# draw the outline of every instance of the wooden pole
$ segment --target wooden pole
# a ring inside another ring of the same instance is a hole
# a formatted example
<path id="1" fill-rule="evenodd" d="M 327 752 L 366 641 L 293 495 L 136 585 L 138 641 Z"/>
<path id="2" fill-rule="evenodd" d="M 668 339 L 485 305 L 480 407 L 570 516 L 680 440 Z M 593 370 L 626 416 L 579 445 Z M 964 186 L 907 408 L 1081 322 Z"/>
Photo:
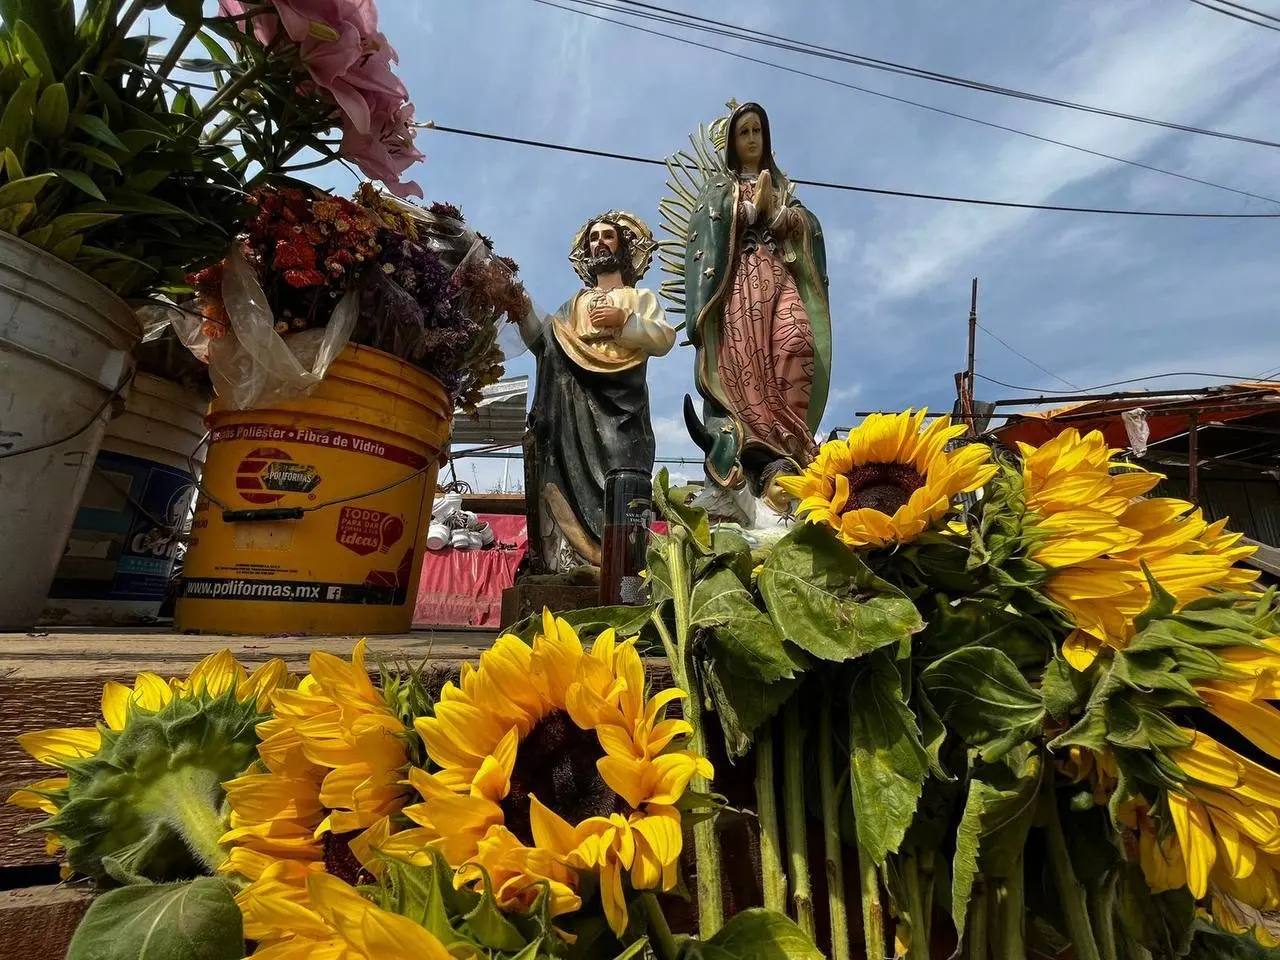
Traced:
<path id="1" fill-rule="evenodd" d="M 978 278 L 974 277 L 972 281 L 971 296 L 971 307 L 968 320 L 968 342 L 966 376 L 968 392 L 969 407 L 972 408 L 974 392 L 977 316 L 978 288 Z M 965 411 L 972 414 L 972 409 Z"/>
<path id="2" fill-rule="evenodd" d="M 955 379 L 960 412 L 970 433 L 974 433 L 974 380 L 976 345 L 977 313 L 978 277 L 972 279 L 971 303 L 968 321 L 967 357 L 965 372 L 955 374 Z"/>

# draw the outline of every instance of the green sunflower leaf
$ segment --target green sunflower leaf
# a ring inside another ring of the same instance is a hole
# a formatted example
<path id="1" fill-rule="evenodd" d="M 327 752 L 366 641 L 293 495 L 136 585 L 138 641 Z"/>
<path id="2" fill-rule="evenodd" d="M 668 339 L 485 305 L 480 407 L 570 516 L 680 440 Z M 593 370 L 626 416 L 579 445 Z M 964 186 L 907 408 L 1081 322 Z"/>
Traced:
<path id="1" fill-rule="evenodd" d="M 1004 762 L 981 766 L 971 774 L 967 798 L 958 828 L 952 874 L 951 908 L 953 919 L 962 942 L 970 898 L 977 878 L 997 879 L 1007 876 L 1020 866 L 1022 854 L 1035 812 L 1042 776 L 1042 756 L 1028 746 L 1023 746 L 1005 757 Z"/>
<path id="2" fill-rule="evenodd" d="M 687 944 L 683 957 L 710 960 L 822 960 L 823 955 L 803 930 L 784 914 L 757 908 L 740 911 L 713 937 L 704 943 L 693 941 Z"/>
<path id="3" fill-rule="evenodd" d="M 720 643 L 722 668 L 743 677 L 769 682 L 792 678 L 799 665 L 787 649 L 782 634 L 768 615 L 759 609 L 737 575 L 727 568 L 719 567 L 695 583 L 690 604 L 690 623 L 693 628 L 713 628 Z"/>
<path id="4" fill-rule="evenodd" d="M 696 544 L 705 549 L 709 548 L 711 543 L 711 533 L 709 519 L 704 509 L 683 504 L 670 498 L 669 472 L 664 468 L 659 473 L 654 483 L 653 490 L 654 505 L 660 515 L 670 524 L 678 525 L 688 530 Z"/>
<path id="5" fill-rule="evenodd" d="M 505 952 L 518 952 L 526 947 L 526 941 L 517 928 L 506 917 L 499 908 L 491 893 L 492 883 L 483 868 L 479 868 L 484 877 L 483 882 L 484 892 L 475 908 L 465 916 L 465 927 L 476 942 L 484 947 Z"/>
<path id="6" fill-rule="evenodd" d="M 755 730 L 776 715 L 800 684 L 801 677 L 766 682 L 756 678 L 740 676 L 718 666 L 719 646 L 717 637 L 713 635 L 705 641 L 704 651 L 703 680 L 709 690 L 724 736 L 727 751 L 730 759 L 738 759 L 749 751 Z"/>
<path id="7" fill-rule="evenodd" d="M 1045 707 L 1040 695 L 1027 681 L 1010 658 L 999 650 L 987 647 L 968 647 L 954 652 L 933 663 L 922 672 L 921 679 L 943 721 L 968 744 L 979 749 L 984 760 L 994 761 L 1014 747 L 1027 741 L 1040 732 L 1045 716 Z"/>
<path id="8" fill-rule="evenodd" d="M 916 606 L 893 586 L 876 576 L 857 555 L 825 525 L 805 524 L 786 536 L 772 550 L 759 577 L 759 587 L 772 620 L 782 635 L 805 651 L 823 660 L 843 662 L 893 644 L 905 645 L 924 625 Z"/>
<path id="9" fill-rule="evenodd" d="M 565 620 L 580 636 L 584 643 L 610 628 L 614 629 L 619 640 L 636 637 L 652 616 L 653 607 L 648 605 L 621 605 L 608 607 L 594 607 L 555 613 L 556 617 Z M 538 613 L 526 618 L 505 631 L 529 642 L 542 630 L 542 614 Z"/>
<path id="10" fill-rule="evenodd" d="M 77 928 L 68 949 L 67 960 L 240 960 L 245 954 L 241 913 L 227 884 L 221 879 L 204 877 L 187 883 L 123 887 L 98 896 Z"/>
<path id="11" fill-rule="evenodd" d="M 901 674 L 887 652 L 876 652 L 860 666 L 848 692 L 851 790 L 859 846 L 880 866 L 888 854 L 897 851 L 914 818 L 930 767 L 930 755 L 923 745 L 917 721 L 903 694 Z"/>

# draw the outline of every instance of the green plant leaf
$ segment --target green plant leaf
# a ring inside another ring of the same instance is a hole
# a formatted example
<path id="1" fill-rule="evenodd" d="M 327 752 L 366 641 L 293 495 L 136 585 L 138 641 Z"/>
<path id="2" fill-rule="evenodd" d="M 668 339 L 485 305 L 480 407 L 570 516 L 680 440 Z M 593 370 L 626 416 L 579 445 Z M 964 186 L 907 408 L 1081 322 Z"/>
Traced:
<path id="1" fill-rule="evenodd" d="M 3 152 L 3 163 L 5 175 L 7 180 L 12 181 L 22 179 L 24 175 L 22 164 L 13 149 L 5 148 Z"/>
<path id="2" fill-rule="evenodd" d="M 68 949 L 67 960 L 240 960 L 245 954 L 241 914 L 226 883 L 220 879 L 201 878 L 188 883 L 130 886 L 98 895 L 77 928 Z"/>
<path id="3" fill-rule="evenodd" d="M 783 635 L 805 651 L 821 659 L 837 662 L 852 659 L 892 644 L 903 644 L 924 625 L 914 604 L 892 586 L 874 575 L 858 556 L 824 525 L 804 524 L 779 542 L 771 552 L 757 581 L 769 614 Z"/>
<path id="4" fill-rule="evenodd" d="M 1045 710 L 1042 700 L 1007 655 L 996 649 L 985 647 L 968 647 L 956 651 L 933 663 L 922 672 L 921 681 L 944 723 L 971 746 L 979 748 L 984 759 L 992 761 L 1037 734 L 1043 725 Z"/>
<path id="5" fill-rule="evenodd" d="M 96 165 L 101 166 L 118 174 L 122 173 L 121 167 L 115 158 L 101 149 L 86 144 L 72 143 L 65 146 L 68 150 L 86 158 Z"/>
<path id="6" fill-rule="evenodd" d="M 56 177 L 54 173 L 44 173 L 10 181 L 0 188 L 0 209 L 13 205 L 30 203 L 34 202 L 47 183 Z"/>
<path id="7" fill-rule="evenodd" d="M 647 605 L 621 605 L 608 607 L 596 607 L 567 611 L 553 614 L 558 618 L 564 620 L 585 640 L 596 637 L 607 628 L 612 627 L 620 640 L 636 636 L 650 619 L 654 608 Z M 542 613 L 531 615 L 505 631 L 529 642 L 542 630 Z"/>
<path id="8" fill-rule="evenodd" d="M 52 171 L 60 177 L 90 196 L 100 201 L 105 201 L 105 197 L 101 190 L 91 177 L 84 172 L 67 169 L 56 169 Z"/>
<path id="9" fill-rule="evenodd" d="M 754 565 L 750 543 L 738 533 L 729 529 L 717 528 L 712 531 L 711 548 L 715 556 L 714 560 L 731 569 L 747 589 L 751 586 L 751 576 Z"/>
<path id="10" fill-rule="evenodd" d="M 703 945 L 719 952 L 696 954 L 696 956 L 721 957 L 731 960 L 823 960 L 823 955 L 800 927 L 784 914 L 757 908 L 739 912 L 714 936 Z"/>
<path id="11" fill-rule="evenodd" d="M 673 501 L 670 497 L 669 474 L 664 467 L 655 479 L 653 491 L 655 509 L 668 523 L 682 526 L 691 533 L 695 542 L 704 549 L 710 547 L 711 540 L 710 525 L 706 510 Z"/>
<path id="12" fill-rule="evenodd" d="M 84 241 L 83 236 L 77 235 L 65 239 L 49 247 L 51 253 L 60 258 L 69 261 L 77 257 L 83 245 Z"/>
<path id="13" fill-rule="evenodd" d="M 40 97 L 34 115 L 35 130 L 43 137 L 52 138 L 61 138 L 65 133 L 69 117 L 69 101 L 65 85 L 61 83 L 54 83 L 45 88 Z"/>
<path id="14" fill-rule="evenodd" d="M 1196 918 L 1196 904 L 1186 887 L 1160 894 L 1153 894 L 1138 864 L 1126 864 L 1121 868 L 1116 905 L 1120 919 L 1129 934 L 1136 942 L 1145 946 L 1157 957 L 1203 957 L 1201 953 L 1190 953 Z"/>
<path id="15" fill-rule="evenodd" d="M 223 46 L 219 44 L 216 38 L 206 31 L 202 31 L 196 36 L 198 40 L 213 59 L 229 67 L 234 65 L 235 61 Z"/>
<path id="16" fill-rule="evenodd" d="M 202 18 L 202 0 L 164 0 L 163 6 L 172 16 L 186 24 L 198 24 Z"/>
<path id="17" fill-rule="evenodd" d="M 190 220 L 196 219 L 192 213 L 166 201 L 129 190 L 117 189 L 111 190 L 107 205 L 102 212 L 134 213 L 167 216 Z"/>
<path id="18" fill-rule="evenodd" d="M 916 719 L 904 697 L 901 676 L 888 651 L 880 651 L 868 656 L 858 669 L 848 692 L 851 791 L 859 846 L 880 866 L 888 854 L 896 852 L 913 820 L 930 766 L 930 757 L 922 744 Z"/>
<path id="19" fill-rule="evenodd" d="M 127 149 L 106 123 L 100 118 L 90 115 L 76 115 L 72 121 L 75 126 L 103 144 L 123 151 Z"/>
<path id="20" fill-rule="evenodd" d="M 1025 745 L 1006 757 L 1007 762 L 985 765 L 971 775 L 966 803 L 958 828 L 952 874 L 951 911 L 959 936 L 962 941 L 971 896 L 976 878 L 981 874 L 986 879 L 1004 878 L 1021 865 L 1021 857 L 1034 816 L 1042 777 L 1042 756 Z"/>
<path id="21" fill-rule="evenodd" d="M 34 114 L 40 83 L 39 78 L 28 78 L 23 81 L 8 100 L 0 117 L 0 147 L 11 149 L 21 158 L 30 139 L 34 120 Z"/>
<path id="22" fill-rule="evenodd" d="M 723 658 L 721 666 L 740 676 L 768 682 L 794 677 L 797 664 L 786 648 L 782 635 L 769 617 L 755 605 L 750 594 L 733 571 L 720 566 L 694 584 L 690 606 L 690 622 L 693 627 L 713 628 L 720 643 Z"/>
<path id="23" fill-rule="evenodd" d="M 19 49 L 32 63 L 38 72 L 39 78 L 46 84 L 53 83 L 57 78 L 53 67 L 43 42 L 31 25 L 24 20 L 19 20 L 12 24 L 13 34 Z"/>
<path id="24" fill-rule="evenodd" d="M 730 759 L 737 759 L 749 752 L 754 733 L 763 724 L 774 717 L 802 682 L 800 677 L 767 682 L 755 677 L 744 677 L 720 666 L 724 662 L 718 636 L 714 634 L 704 642 L 703 681 L 710 692 L 724 736 L 727 751 Z"/>
<path id="25" fill-rule="evenodd" d="M 1057 720 L 1064 720 L 1086 702 L 1091 686 L 1091 673 L 1076 670 L 1062 658 L 1054 658 L 1046 667 L 1041 684 L 1042 699 L 1049 714 Z"/>
<path id="26" fill-rule="evenodd" d="M 49 245 L 53 228 L 48 225 L 44 225 L 21 234 L 21 238 L 32 245 L 44 248 Z"/>
<path id="27" fill-rule="evenodd" d="M 75 234 L 81 234 L 93 228 L 120 218 L 114 214 L 72 213 L 56 217 L 50 224 L 53 228 L 52 239 L 54 243 L 59 243 Z"/>
<path id="28" fill-rule="evenodd" d="M 498 907 L 491 893 L 492 885 L 486 873 L 483 885 L 485 891 L 476 907 L 465 918 L 467 928 L 477 943 L 485 947 L 506 952 L 516 952 L 526 947 L 526 941 L 517 928 L 506 917 Z"/>

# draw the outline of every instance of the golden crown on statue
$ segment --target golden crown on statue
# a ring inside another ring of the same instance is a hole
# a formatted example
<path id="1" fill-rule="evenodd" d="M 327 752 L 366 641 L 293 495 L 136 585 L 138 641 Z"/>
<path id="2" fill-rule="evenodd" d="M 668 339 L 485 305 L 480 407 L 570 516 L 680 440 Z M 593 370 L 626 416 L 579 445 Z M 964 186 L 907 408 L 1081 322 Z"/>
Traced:
<path id="1" fill-rule="evenodd" d="M 727 145 L 729 132 L 728 128 L 730 119 L 740 104 L 735 97 L 726 102 L 728 113 L 714 121 L 710 126 L 708 134 L 713 145 L 720 154 L 724 153 Z"/>

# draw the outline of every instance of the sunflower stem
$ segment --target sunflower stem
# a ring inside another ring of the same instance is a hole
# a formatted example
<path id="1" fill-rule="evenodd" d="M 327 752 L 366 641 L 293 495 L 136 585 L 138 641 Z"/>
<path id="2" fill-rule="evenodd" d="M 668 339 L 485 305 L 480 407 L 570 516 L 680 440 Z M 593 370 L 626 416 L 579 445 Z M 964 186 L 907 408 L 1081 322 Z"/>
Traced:
<path id="1" fill-rule="evenodd" d="M 921 867 L 917 854 L 913 852 L 902 859 L 909 933 L 909 957 L 928 957 L 930 940 L 929 920 L 921 883 Z"/>
<path id="2" fill-rule="evenodd" d="M 1014 869 L 1009 876 L 999 881 L 996 886 L 994 907 L 996 922 L 993 945 L 995 960 L 1021 960 L 1027 956 L 1025 941 L 1025 896 L 1023 859 L 1019 857 Z"/>
<path id="3" fill-rule="evenodd" d="M 819 707 L 818 765 L 824 838 L 825 862 L 830 922 L 831 960 L 851 960 L 850 946 L 839 819 L 839 795 L 837 791 L 833 755 L 833 733 L 831 699 L 824 696 Z"/>
<path id="4" fill-rule="evenodd" d="M 1117 877 L 1105 877 L 1090 885 L 1088 900 L 1089 913 L 1095 933 L 1100 954 L 1103 960 L 1118 960 L 1116 932 L 1115 898 Z"/>
<path id="5" fill-rule="evenodd" d="M 1077 960 L 1102 960 L 1091 926 L 1085 893 L 1074 872 L 1054 793 L 1048 789 L 1042 797 L 1045 809 L 1050 869 L 1057 887 L 1066 922 L 1068 936 L 1075 948 Z"/>
<path id="6" fill-rule="evenodd" d="M 796 922 L 811 939 L 817 938 L 807 852 L 806 812 L 804 793 L 804 731 L 799 698 L 794 695 L 787 703 L 783 719 L 784 741 L 784 806 L 792 900 Z"/>
<path id="7" fill-rule="evenodd" d="M 990 909 L 990 892 L 988 886 L 980 881 L 980 888 L 971 901 L 969 921 L 966 933 L 967 947 L 965 955 L 968 960 L 988 960 L 988 929 Z"/>
<path id="8" fill-rule="evenodd" d="M 674 645 L 676 656 L 671 662 L 673 676 L 677 684 L 687 695 L 684 701 L 684 717 L 693 730 L 689 748 L 700 756 L 707 756 L 707 741 L 703 721 L 701 693 L 697 685 L 693 650 L 690 642 L 692 585 L 687 563 L 689 531 L 678 523 L 669 535 L 667 560 L 671 578 L 675 625 Z M 702 940 L 709 940 L 723 927 L 724 919 L 721 868 L 715 819 L 697 821 L 693 828 L 698 904 L 699 931 Z M 696 774 L 690 785 L 692 792 L 710 795 L 711 783 L 706 777 Z M 664 636 L 664 646 L 669 640 Z"/>
<path id="9" fill-rule="evenodd" d="M 179 833 L 190 850 L 214 873 L 226 861 L 228 854 L 219 842 L 226 829 L 218 804 L 219 789 L 216 776 L 210 771 L 195 767 L 185 767 L 167 775 L 155 784 L 153 796 L 157 798 L 153 808 L 154 815 Z"/>
<path id="10" fill-rule="evenodd" d="M 1133 938 L 1124 925 L 1120 923 L 1119 928 L 1120 939 L 1123 946 L 1123 955 L 1126 960 L 1153 960 L 1151 952 L 1143 945 Z"/>
<path id="11" fill-rule="evenodd" d="M 767 722 L 758 732 L 755 745 L 756 761 L 755 789 L 759 827 L 762 882 L 765 909 L 785 913 L 787 886 L 782 857 L 775 780 L 774 745 L 774 725 Z"/>
<path id="12" fill-rule="evenodd" d="M 651 944 L 660 960 L 678 960 L 679 949 L 655 894 L 650 891 L 642 894 L 641 899 L 646 917 L 646 922 Z"/>
<path id="13" fill-rule="evenodd" d="M 858 849 L 865 948 L 867 960 L 879 960 L 884 957 L 885 941 L 885 921 L 880 895 L 879 873 L 875 861 L 860 843 Z"/>

